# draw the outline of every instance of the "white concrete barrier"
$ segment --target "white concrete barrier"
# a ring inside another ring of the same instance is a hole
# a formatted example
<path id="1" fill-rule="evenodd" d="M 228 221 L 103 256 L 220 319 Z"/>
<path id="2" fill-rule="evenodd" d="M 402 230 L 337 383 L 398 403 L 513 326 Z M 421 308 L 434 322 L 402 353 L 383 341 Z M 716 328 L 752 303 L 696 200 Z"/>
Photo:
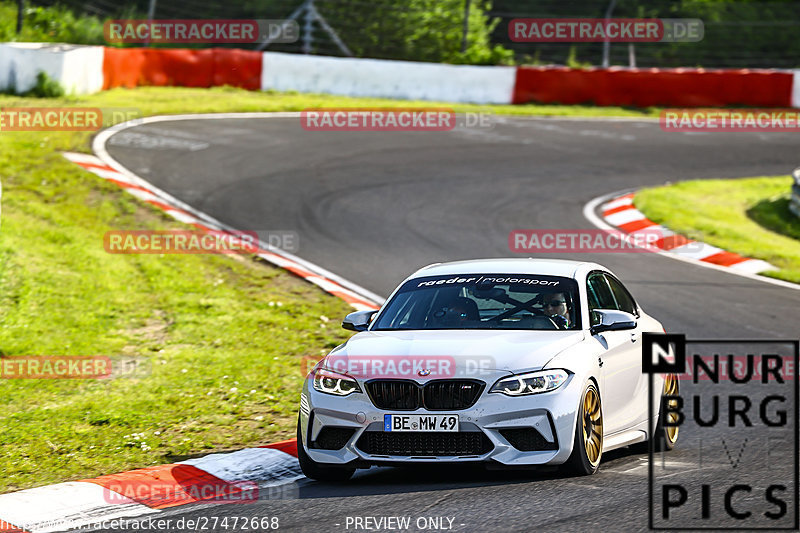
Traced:
<path id="1" fill-rule="evenodd" d="M 790 203 L 789 208 L 792 213 L 798 217 L 800 217 L 800 168 L 798 168 L 793 171 L 792 175 L 795 182 L 792 185 L 792 191 L 790 199 Z"/>
<path id="2" fill-rule="evenodd" d="M 2 43 L 0 47 L 0 91 L 13 87 L 19 92 L 25 92 L 35 87 L 37 74 L 42 71 L 61 84 L 68 93 L 77 94 L 88 94 L 100 91 L 103 87 L 103 60 L 104 48 L 100 46 L 89 46 L 43 43 Z"/>
<path id="3" fill-rule="evenodd" d="M 339 95 L 433 101 L 510 104 L 512 99 L 516 75 L 516 67 L 452 65 L 386 60 L 341 58 L 265 52 L 262 67 L 262 90 L 272 89 L 282 91 L 293 90 L 301 92 L 326 93 Z"/>

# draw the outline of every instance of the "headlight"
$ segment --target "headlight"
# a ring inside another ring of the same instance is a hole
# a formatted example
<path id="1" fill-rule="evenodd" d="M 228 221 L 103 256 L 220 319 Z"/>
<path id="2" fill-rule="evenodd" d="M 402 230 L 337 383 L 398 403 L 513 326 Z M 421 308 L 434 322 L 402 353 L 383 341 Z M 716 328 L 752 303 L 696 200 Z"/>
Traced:
<path id="1" fill-rule="evenodd" d="M 355 379 L 345 375 L 325 369 L 319 369 L 314 372 L 313 383 L 314 389 L 320 392 L 341 396 L 346 396 L 354 392 L 362 392 Z"/>
<path id="2" fill-rule="evenodd" d="M 511 396 L 518 396 L 535 394 L 547 392 L 554 390 L 563 385 L 569 376 L 568 371 L 557 369 L 555 370 L 547 370 L 511 376 L 500 380 L 491 388 L 490 393 L 501 393 Z"/>

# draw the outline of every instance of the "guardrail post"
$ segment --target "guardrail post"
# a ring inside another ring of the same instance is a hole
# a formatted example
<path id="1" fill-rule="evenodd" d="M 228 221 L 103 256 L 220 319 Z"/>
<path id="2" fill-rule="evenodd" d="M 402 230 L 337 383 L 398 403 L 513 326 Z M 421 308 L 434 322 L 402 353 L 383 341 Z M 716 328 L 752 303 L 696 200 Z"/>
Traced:
<path id="1" fill-rule="evenodd" d="M 607 36 L 607 32 L 604 31 L 605 36 L 603 44 L 603 48 L 602 65 L 603 68 L 609 68 L 610 64 L 610 42 Z M 604 30 L 607 30 L 609 19 L 610 21 L 617 0 L 611 0 L 607 8 L 605 15 L 605 24 Z"/>
<path id="2" fill-rule="evenodd" d="M 463 29 L 461 48 L 461 52 L 465 53 L 467 49 L 468 37 L 469 26 L 470 6 L 471 0 L 465 0 L 464 8 Z"/>
<path id="3" fill-rule="evenodd" d="M 19 35 L 23 29 L 24 11 L 24 0 L 18 0 L 18 12 L 17 17 L 16 34 Z"/>

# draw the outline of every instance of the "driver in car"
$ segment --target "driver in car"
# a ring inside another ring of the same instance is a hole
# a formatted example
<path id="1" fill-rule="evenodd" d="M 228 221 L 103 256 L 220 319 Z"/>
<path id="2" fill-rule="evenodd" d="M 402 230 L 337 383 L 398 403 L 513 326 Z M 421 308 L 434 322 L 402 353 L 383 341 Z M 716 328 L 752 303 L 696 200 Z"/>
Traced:
<path id="1" fill-rule="evenodd" d="M 463 297 L 456 297 L 446 306 L 440 311 L 434 315 L 440 320 L 443 325 L 447 327 L 464 328 L 469 327 L 473 323 L 480 321 L 479 311 L 477 305 L 473 300 Z"/>
<path id="2" fill-rule="evenodd" d="M 567 299 L 563 293 L 555 293 L 551 294 L 547 294 L 543 296 L 543 308 L 545 315 L 550 317 L 560 329 L 565 329 L 570 326 L 569 311 Z"/>

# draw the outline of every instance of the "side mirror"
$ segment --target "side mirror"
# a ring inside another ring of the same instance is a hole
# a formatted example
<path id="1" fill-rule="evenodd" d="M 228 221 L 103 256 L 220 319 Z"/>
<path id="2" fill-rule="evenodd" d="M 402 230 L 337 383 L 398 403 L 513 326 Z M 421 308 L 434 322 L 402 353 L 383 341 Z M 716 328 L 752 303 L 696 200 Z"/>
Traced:
<path id="1" fill-rule="evenodd" d="M 591 322 L 592 323 L 591 330 L 592 336 L 606 331 L 623 330 L 633 329 L 637 327 L 636 317 L 629 313 L 617 310 L 598 309 L 592 311 Z"/>
<path id="2" fill-rule="evenodd" d="M 365 331 L 368 327 L 371 320 L 378 310 L 367 310 L 363 311 L 358 311 L 348 314 L 344 319 L 342 323 L 342 327 L 347 330 L 356 331 Z"/>

